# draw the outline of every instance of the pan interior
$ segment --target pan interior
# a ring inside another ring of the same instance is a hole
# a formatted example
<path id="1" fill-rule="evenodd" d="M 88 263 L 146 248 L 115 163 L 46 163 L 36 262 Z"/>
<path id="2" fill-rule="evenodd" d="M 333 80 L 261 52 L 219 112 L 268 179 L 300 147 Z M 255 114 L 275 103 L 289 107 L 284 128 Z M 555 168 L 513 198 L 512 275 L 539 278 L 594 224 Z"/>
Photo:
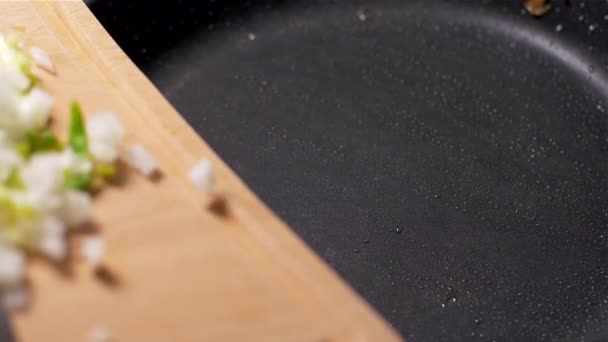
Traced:
<path id="1" fill-rule="evenodd" d="M 486 340 L 515 340 L 602 336 L 608 313 L 608 199 L 606 195 L 608 166 L 606 76 L 597 67 L 592 54 L 516 13 L 485 10 L 481 7 L 444 1 L 375 2 L 314 1 L 310 2 L 278 2 L 218 20 L 201 29 L 147 66 L 147 73 L 196 130 L 277 213 L 393 325 L 412 340 L 461 340 L 476 336 Z"/>

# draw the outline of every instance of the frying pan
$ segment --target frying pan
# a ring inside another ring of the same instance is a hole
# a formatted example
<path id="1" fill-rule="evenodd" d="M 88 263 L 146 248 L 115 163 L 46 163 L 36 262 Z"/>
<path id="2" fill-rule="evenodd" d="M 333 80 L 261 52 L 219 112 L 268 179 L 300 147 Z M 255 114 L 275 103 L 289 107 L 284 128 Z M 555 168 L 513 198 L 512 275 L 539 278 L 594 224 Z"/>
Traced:
<path id="1" fill-rule="evenodd" d="M 539 18 L 529 16 L 518 1 L 479 0 L 371 1 L 212 1 L 114 2 L 98 0 L 89 5 L 111 34 L 193 126 L 234 169 L 299 235 L 410 341 L 522 341 L 526 340 L 597 341 L 608 339 L 608 125 L 608 39 L 608 4 L 604 1 L 552 1 L 552 11 Z"/>

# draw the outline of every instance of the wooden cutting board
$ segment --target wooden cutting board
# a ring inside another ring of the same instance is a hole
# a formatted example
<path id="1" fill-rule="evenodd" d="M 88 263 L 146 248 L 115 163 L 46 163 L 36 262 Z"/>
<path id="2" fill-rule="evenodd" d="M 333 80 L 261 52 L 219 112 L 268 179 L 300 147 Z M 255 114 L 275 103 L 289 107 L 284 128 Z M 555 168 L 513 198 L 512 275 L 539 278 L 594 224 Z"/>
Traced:
<path id="1" fill-rule="evenodd" d="M 118 47 L 81 1 L 0 1 L 0 31 L 19 30 L 26 42 L 44 48 L 51 56 L 57 70 L 56 76 L 44 74 L 45 87 L 56 97 L 54 124 L 60 132 L 65 125 L 70 101 L 77 98 L 87 113 L 108 109 L 118 113 L 127 131 L 127 143 L 140 142 L 156 155 L 162 170 L 162 178 L 151 181 L 131 172 L 123 185 L 105 190 L 95 199 L 93 226 L 105 237 L 108 248 L 105 277 L 96 276 L 75 254 L 68 268 L 58 268 L 37 259 L 27 268 L 33 296 L 29 309 L 11 316 L 17 338 L 23 341 L 85 341 L 92 328 L 105 327 L 117 341 L 390 341 L 401 339 L 373 310 L 346 285 L 279 219 L 262 203 L 198 136 Z M 207 198 L 193 190 L 186 175 L 190 167 L 202 157 L 211 159 L 216 166 L 218 191 L 225 196 L 229 215 L 219 215 L 209 210 Z"/>

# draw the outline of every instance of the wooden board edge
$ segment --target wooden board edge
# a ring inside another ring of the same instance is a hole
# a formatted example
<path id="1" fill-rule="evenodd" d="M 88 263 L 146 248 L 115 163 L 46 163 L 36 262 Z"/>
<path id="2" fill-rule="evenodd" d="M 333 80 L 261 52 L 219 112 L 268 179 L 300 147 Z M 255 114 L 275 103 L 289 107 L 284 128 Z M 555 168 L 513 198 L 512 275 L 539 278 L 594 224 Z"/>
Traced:
<path id="1" fill-rule="evenodd" d="M 270 254 L 292 283 L 308 289 L 310 295 L 326 310 L 330 311 L 345 330 L 336 332 L 335 340 L 390 341 L 398 341 L 403 339 L 360 297 L 283 222 L 278 218 L 212 150 L 172 106 L 159 91 L 133 63 L 113 40 L 82 1 L 61 1 L 57 2 L 35 2 L 42 16 L 48 19 L 53 15 L 61 33 L 70 35 L 66 40 L 87 55 L 103 75 L 109 75 L 112 85 L 141 113 L 150 113 L 149 119 L 156 128 L 175 139 L 183 156 L 176 159 L 175 171 L 185 173 L 188 167 L 198 158 L 205 156 L 214 161 L 219 175 L 220 182 L 226 182 L 227 196 L 235 210 L 243 229 Z M 193 191 L 191 200 L 196 201 L 197 194 Z"/>

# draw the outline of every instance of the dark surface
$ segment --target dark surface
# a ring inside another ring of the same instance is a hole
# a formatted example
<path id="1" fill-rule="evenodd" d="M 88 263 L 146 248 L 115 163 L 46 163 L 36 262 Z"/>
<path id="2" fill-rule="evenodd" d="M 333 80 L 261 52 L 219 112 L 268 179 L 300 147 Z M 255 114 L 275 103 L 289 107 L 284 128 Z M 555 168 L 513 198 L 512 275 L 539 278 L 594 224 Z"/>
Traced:
<path id="1" fill-rule="evenodd" d="M 15 339 L 13 335 L 9 320 L 8 321 L 9 313 L 3 311 L 3 312 L 0 313 L 0 341 L 6 342 L 10 342 L 15 341 Z"/>
<path id="2" fill-rule="evenodd" d="M 554 0 L 554 11 L 539 20 L 521 13 L 518 1 L 230 1 L 163 1 L 162 3 L 98 1 L 91 7 L 107 29 L 201 135 L 283 219 L 410 341 L 476 340 L 517 341 L 533 340 L 600 341 L 608 339 L 608 160 L 607 79 L 608 45 L 605 1 L 571 1 L 571 7 Z"/>

